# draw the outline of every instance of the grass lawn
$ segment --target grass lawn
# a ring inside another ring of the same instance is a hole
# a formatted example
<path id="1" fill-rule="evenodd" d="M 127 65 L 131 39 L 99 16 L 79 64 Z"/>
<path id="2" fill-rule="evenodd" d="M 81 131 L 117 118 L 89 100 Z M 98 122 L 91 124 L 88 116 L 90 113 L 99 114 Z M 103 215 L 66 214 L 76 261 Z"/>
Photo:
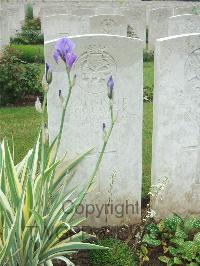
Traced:
<path id="1" fill-rule="evenodd" d="M 154 63 L 152 62 L 144 62 L 144 87 L 153 87 L 154 81 Z"/>
<path id="2" fill-rule="evenodd" d="M 36 112 L 33 107 L 20 107 L 16 108 L 0 108 L 0 140 L 6 137 L 10 142 L 11 146 L 13 137 L 15 144 L 15 161 L 16 163 L 20 161 L 26 153 L 32 146 L 37 137 L 38 132 L 40 124 L 40 114 Z"/>

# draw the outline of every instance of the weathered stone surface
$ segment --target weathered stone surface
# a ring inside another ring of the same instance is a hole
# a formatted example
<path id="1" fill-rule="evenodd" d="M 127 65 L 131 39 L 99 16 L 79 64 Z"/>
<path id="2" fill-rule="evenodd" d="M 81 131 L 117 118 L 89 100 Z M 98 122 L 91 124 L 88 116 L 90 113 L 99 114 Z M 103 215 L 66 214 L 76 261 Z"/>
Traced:
<path id="1" fill-rule="evenodd" d="M 126 17 L 121 15 L 98 15 L 90 17 L 89 21 L 90 25 L 90 33 L 101 34 L 119 35 L 123 36 L 127 36 L 127 25 L 128 25 Z"/>
<path id="2" fill-rule="evenodd" d="M 80 8 L 72 10 L 72 14 L 74 15 L 81 16 L 90 16 L 95 14 L 95 10 L 91 8 Z"/>
<path id="3" fill-rule="evenodd" d="M 8 21 L 9 35 L 10 37 L 14 37 L 16 35 L 17 31 L 19 31 L 21 29 L 20 18 L 20 13 L 18 7 L 14 7 L 13 5 L 11 6 L 9 6 L 6 8 Z"/>
<path id="4" fill-rule="evenodd" d="M 168 35 L 168 18 L 172 16 L 173 14 L 173 8 L 169 7 L 164 7 L 162 8 L 154 9 L 150 11 L 149 19 L 148 42 L 148 49 L 150 50 L 154 50 L 155 43 L 156 39 L 157 39 L 169 36 Z"/>
<path id="5" fill-rule="evenodd" d="M 153 200 L 153 209 L 155 209 L 159 219 L 174 212 L 184 216 L 195 214 L 200 214 L 200 119 L 200 99 L 199 95 L 200 81 L 200 34 L 191 34 L 189 35 L 182 35 L 160 39 L 156 42 L 155 57 L 155 81 L 154 104 L 153 133 L 153 149 L 152 172 L 152 181 L 153 185 L 157 184 L 166 177 L 169 179 L 168 184 L 165 189 L 156 200 Z"/>
<path id="6" fill-rule="evenodd" d="M 89 33 L 89 18 L 82 17 L 74 15 L 62 14 L 57 14 L 59 15 L 55 15 L 44 17 L 43 22 L 43 24 L 44 40 L 47 41 L 71 35 L 79 35 Z"/>
<path id="7" fill-rule="evenodd" d="M 183 15 L 179 15 L 170 17 L 168 23 L 168 36 L 175 35 L 187 34 L 192 33 L 200 33 L 200 16 L 196 15 L 185 14 Z"/>
<path id="8" fill-rule="evenodd" d="M 94 184 L 88 194 L 83 204 L 83 217 L 85 214 L 86 204 L 91 204 L 90 211 L 94 209 L 94 213 L 90 214 L 86 223 L 88 225 L 94 226 L 111 225 L 117 225 L 129 223 L 137 223 L 140 219 L 141 197 L 142 153 L 142 141 L 143 69 L 142 55 L 143 49 L 141 40 L 117 36 L 101 35 L 87 35 L 72 38 L 76 45 L 75 53 L 79 56 L 72 71 L 71 75 L 77 74 L 76 84 L 73 90 L 72 95 L 64 124 L 64 129 L 59 154 L 62 155 L 67 151 L 67 160 L 71 160 L 78 155 L 92 147 L 96 147 L 93 151 L 78 168 L 75 175 L 74 184 L 81 186 L 87 183 L 90 176 L 93 171 L 103 143 L 103 135 L 102 124 L 106 123 L 106 129 L 108 132 L 110 125 L 110 118 L 109 103 L 107 95 L 107 79 L 111 73 L 115 82 L 114 91 L 114 113 L 117 117 L 117 121 L 111 138 L 106 149 L 105 155 L 99 170 L 96 176 Z M 45 57 L 47 62 L 51 65 L 53 72 L 53 81 L 50 87 L 48 95 L 48 107 L 50 142 L 54 139 L 58 132 L 60 118 L 62 110 L 62 106 L 59 100 L 59 90 L 62 90 L 62 94 L 66 97 L 67 89 L 67 77 L 64 64 L 60 62 L 58 65 L 53 61 L 52 54 L 56 41 L 45 42 Z M 105 209 L 108 203 L 110 203 L 107 215 Z M 102 209 L 102 214 L 98 214 L 97 208 Z M 113 206 L 113 212 L 111 215 L 111 206 Z M 132 206 L 127 206 L 127 204 L 132 204 Z"/>
<path id="9" fill-rule="evenodd" d="M 9 44 L 10 39 L 9 38 L 9 31 L 8 27 L 7 12 L 4 10 L 0 10 L 0 48 L 1 48 L 6 45 Z"/>

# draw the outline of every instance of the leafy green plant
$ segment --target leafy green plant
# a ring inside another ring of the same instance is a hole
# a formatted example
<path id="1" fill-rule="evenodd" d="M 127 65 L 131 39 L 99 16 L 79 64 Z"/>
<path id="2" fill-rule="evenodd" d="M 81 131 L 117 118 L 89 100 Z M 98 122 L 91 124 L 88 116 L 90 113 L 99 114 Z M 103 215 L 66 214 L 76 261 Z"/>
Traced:
<path id="1" fill-rule="evenodd" d="M 143 53 L 143 61 L 146 62 L 153 62 L 154 60 L 154 52 L 153 51 L 149 51 L 145 49 Z"/>
<path id="2" fill-rule="evenodd" d="M 157 253 L 163 253 L 158 256 L 159 260 L 163 263 L 170 266 L 175 265 L 187 265 L 196 266 L 200 264 L 200 219 L 194 217 L 190 217 L 184 220 L 180 217 L 175 214 L 173 216 L 165 218 L 157 224 L 152 222 L 152 223 L 147 225 L 145 229 L 145 233 L 142 239 L 142 242 L 140 254 L 142 258 L 147 258 L 152 249 L 158 248 L 159 252 Z"/>
<path id="3" fill-rule="evenodd" d="M 30 19 L 26 18 L 23 27 L 22 25 L 22 30 L 30 30 L 41 31 L 41 22 L 40 18 L 32 18 Z"/>
<path id="4" fill-rule="evenodd" d="M 41 130 L 35 145 L 17 165 L 14 164 L 14 149 L 11 151 L 6 140 L 3 141 L 0 146 L 0 261 L 0 265 L 18 266 L 37 265 L 52 265 L 55 260 L 63 261 L 67 265 L 74 265 L 66 256 L 68 256 L 84 249 L 107 249 L 97 245 L 81 242 L 91 237 L 83 232 L 75 233 L 73 228 L 85 219 L 75 219 L 74 214 L 93 183 L 98 170 L 115 123 L 113 112 L 113 100 L 112 102 L 114 82 L 110 76 L 108 86 L 108 96 L 110 100 L 111 125 L 105 137 L 99 157 L 86 187 L 76 188 L 67 188 L 76 167 L 93 149 L 90 149 L 67 164 L 62 162 L 65 159 L 58 159 L 58 151 L 60 146 L 65 116 L 70 99 L 73 86 L 75 81 L 71 79 L 70 70 L 77 56 L 72 52 L 74 45 L 69 39 L 65 38 L 59 41 L 56 47 L 54 55 L 56 62 L 59 57 L 65 62 L 68 79 L 67 98 L 62 97 L 63 108 L 61 116 L 60 126 L 58 135 L 49 147 L 48 142 L 48 129 L 45 122 L 47 94 L 52 80 L 52 72 L 50 67 L 47 63 L 43 83 L 44 96 L 42 105 L 38 97 L 35 104 L 36 110 L 41 113 Z"/>
<path id="5" fill-rule="evenodd" d="M 21 44 L 25 45 L 32 44 L 43 44 L 44 42 L 44 37 L 42 33 L 41 32 L 41 22 L 39 18 L 34 18 L 30 19 L 26 18 L 23 26 L 21 32 L 17 33 L 15 37 L 13 38 L 11 38 L 11 43 L 14 44 Z"/>
<path id="6" fill-rule="evenodd" d="M 44 42 L 44 37 L 42 33 L 38 30 L 25 30 L 17 34 L 13 39 L 12 37 L 10 42 L 13 44 L 21 44 L 25 45 L 32 44 L 43 44 Z"/>
<path id="7" fill-rule="evenodd" d="M 192 9 L 192 13 L 195 15 L 200 15 L 200 8 L 197 6 Z"/>
<path id="8" fill-rule="evenodd" d="M 8 104 L 12 104 L 27 95 L 34 95 L 41 94 L 42 88 L 40 80 L 40 68 L 35 64 L 29 64 L 25 62 L 20 60 L 17 52 L 11 47 L 7 47 L 3 52 L 3 54 L 0 60 L 0 89 L 1 87 L 0 94 L 0 106 Z"/>
<path id="9" fill-rule="evenodd" d="M 153 87 L 145 86 L 143 90 L 144 90 L 144 94 L 143 98 L 144 102 L 152 102 L 153 100 Z"/>
<path id="10" fill-rule="evenodd" d="M 128 246 L 123 242 L 119 240 L 113 239 L 109 239 L 99 240 L 98 239 L 97 244 L 102 246 L 109 247 L 109 250 L 93 250 L 89 252 L 89 256 L 90 262 L 92 266 L 112 266 L 110 265 L 117 266 L 136 266 L 136 260 L 132 252 Z"/>

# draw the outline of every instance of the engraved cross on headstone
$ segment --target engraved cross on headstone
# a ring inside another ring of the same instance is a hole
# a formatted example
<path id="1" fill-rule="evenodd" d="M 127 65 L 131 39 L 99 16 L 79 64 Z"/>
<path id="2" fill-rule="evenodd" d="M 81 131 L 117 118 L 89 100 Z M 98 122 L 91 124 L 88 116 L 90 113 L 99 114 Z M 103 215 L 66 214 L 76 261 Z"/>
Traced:
<path id="1" fill-rule="evenodd" d="M 114 23 L 115 22 L 109 19 L 106 19 L 105 21 L 104 19 L 103 26 L 105 33 L 110 33 L 113 27 Z"/>

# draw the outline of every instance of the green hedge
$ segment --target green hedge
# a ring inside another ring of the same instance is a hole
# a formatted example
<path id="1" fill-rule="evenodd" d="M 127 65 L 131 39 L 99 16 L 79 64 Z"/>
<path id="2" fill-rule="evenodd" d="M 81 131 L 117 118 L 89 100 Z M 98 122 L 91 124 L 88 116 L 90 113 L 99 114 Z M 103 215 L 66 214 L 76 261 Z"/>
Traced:
<path id="1" fill-rule="evenodd" d="M 42 45 L 16 45 L 12 44 L 11 47 L 15 50 L 17 51 L 19 59 L 20 59 L 26 62 L 31 63 L 44 63 L 44 46 Z"/>
<path id="2" fill-rule="evenodd" d="M 4 49 L 2 55 L 0 59 L 0 107 L 9 104 L 14 104 L 28 95 L 40 95 L 42 90 L 41 82 L 41 78 L 40 74 L 41 72 L 40 68 L 38 64 L 28 63 L 21 61 L 17 55 L 17 51 L 8 46 L 8 47 Z"/>

